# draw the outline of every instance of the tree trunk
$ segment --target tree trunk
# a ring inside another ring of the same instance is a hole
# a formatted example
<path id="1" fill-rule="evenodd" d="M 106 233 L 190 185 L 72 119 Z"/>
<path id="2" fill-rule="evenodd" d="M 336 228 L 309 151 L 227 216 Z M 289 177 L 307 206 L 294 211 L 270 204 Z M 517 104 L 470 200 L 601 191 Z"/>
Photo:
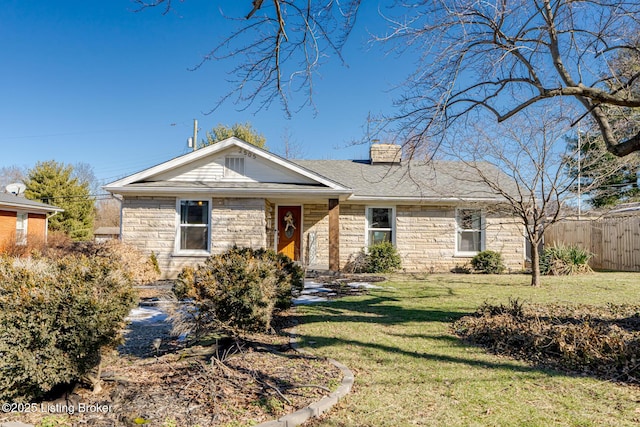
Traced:
<path id="1" fill-rule="evenodd" d="M 540 274 L 540 267 L 539 263 L 540 259 L 539 248 L 539 242 L 531 242 L 531 267 L 532 271 L 531 276 L 531 285 L 538 288 L 541 284 Z"/>

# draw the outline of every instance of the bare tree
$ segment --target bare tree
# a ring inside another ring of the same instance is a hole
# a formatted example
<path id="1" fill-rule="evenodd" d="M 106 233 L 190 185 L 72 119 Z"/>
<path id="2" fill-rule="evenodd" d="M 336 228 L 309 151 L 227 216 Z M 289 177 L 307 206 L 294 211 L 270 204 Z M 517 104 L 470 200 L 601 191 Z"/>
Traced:
<path id="1" fill-rule="evenodd" d="M 532 272 L 532 286 L 540 286 L 539 249 L 545 230 L 553 224 L 564 218 L 565 210 L 561 208 L 573 197 L 572 190 L 577 178 L 567 173 L 567 164 L 575 153 L 567 153 L 568 147 L 564 137 L 570 129 L 570 121 L 557 111 L 551 111 L 532 107 L 515 118 L 513 123 L 492 126 L 480 125 L 468 126 L 457 138 L 462 138 L 466 144 L 459 144 L 459 139 L 443 144 L 442 151 L 463 162 L 476 172 L 475 176 L 466 178 L 470 180 L 481 180 L 497 194 L 505 199 L 506 208 L 521 221 L 525 236 L 530 245 Z M 603 171 L 601 179 L 618 171 Z M 588 161 L 597 163 L 601 161 L 594 157 Z M 595 181 L 588 186 L 598 186 L 599 180 Z M 499 175 L 494 174 L 496 169 L 503 172 Z M 494 166 L 487 169 L 487 164 Z"/>
<path id="2" fill-rule="evenodd" d="M 335 55 L 342 62 L 341 50 L 353 26 L 361 0 L 310 0 L 303 2 L 292 0 L 246 0 L 247 14 L 242 17 L 229 17 L 240 23 L 237 29 L 216 45 L 193 69 L 197 69 L 211 60 L 239 59 L 236 66 L 230 71 L 232 90 L 218 102 L 217 106 L 229 98 L 244 108 L 255 107 L 259 110 L 269 106 L 275 100 L 279 100 L 286 114 L 291 116 L 290 96 L 292 92 L 302 91 L 306 93 L 299 108 L 313 104 L 313 78 L 317 68 L 328 55 Z M 141 10 L 159 6 L 166 15 L 172 8 L 172 0 L 133 0 Z"/>
<path id="3" fill-rule="evenodd" d="M 104 226 L 105 227 L 116 227 L 120 226 L 120 217 L 121 201 L 113 197 L 109 197 L 96 201 L 96 214 L 94 226 L 96 228 Z"/>
<path id="4" fill-rule="evenodd" d="M 618 73 L 612 63 L 621 51 L 639 58 L 638 38 L 640 3 L 626 0 L 514 0 L 493 1 L 469 0 L 456 1 L 437 0 L 424 3 L 409 21 L 392 20 L 394 31 L 383 39 L 424 50 L 423 61 L 408 83 L 408 92 L 400 102 L 402 111 L 399 116 L 405 130 L 417 139 L 433 139 L 463 120 L 470 111 L 481 109 L 490 112 L 500 123 L 545 100 L 564 98 L 576 99 L 583 107 L 583 116 L 574 117 L 574 122 L 589 114 L 597 124 L 609 151 L 620 157 L 640 149 L 640 134 L 636 133 L 622 140 L 612 127 L 604 105 L 640 107 L 640 96 L 632 89 L 640 84 L 640 73 L 629 75 Z"/>
<path id="5" fill-rule="evenodd" d="M 92 165 L 84 162 L 78 162 L 73 165 L 73 177 L 78 179 L 81 183 L 86 182 L 91 196 L 94 197 L 101 192 L 101 184 L 95 174 Z"/>
<path id="6" fill-rule="evenodd" d="M 465 125 L 464 120 L 468 113 L 477 109 L 489 110 L 498 122 L 505 121 L 541 101 L 568 98 L 576 100 L 584 108 L 573 119 L 574 123 L 589 115 L 595 122 L 610 152 L 621 157 L 640 149 L 640 132 L 629 136 L 618 133 L 611 123 L 606 106 L 640 108 L 640 95 L 636 89 L 640 84 L 640 70 L 626 74 L 617 72 L 611 63 L 620 52 L 639 59 L 640 2 L 632 0 L 435 0 L 412 2 L 397 0 L 385 12 L 390 31 L 376 40 L 389 43 L 392 50 L 416 50 L 423 59 L 406 81 L 406 93 L 398 102 L 399 112 L 394 118 L 401 138 L 413 147 L 442 140 L 448 131 L 458 125 Z M 235 58 L 241 60 L 231 74 L 238 77 L 229 95 L 242 105 L 268 106 L 275 98 L 280 100 L 286 112 L 290 114 L 289 99 L 293 91 L 305 90 L 305 103 L 313 103 L 313 75 L 323 56 L 333 54 L 343 60 L 340 51 L 355 22 L 360 0 L 310 0 L 303 2 L 280 0 L 246 2 L 247 14 L 239 30 L 225 38 L 201 61 Z M 166 12 L 171 6 L 171 0 L 134 0 L 142 7 L 163 6 Z"/>
<path id="7" fill-rule="evenodd" d="M 305 153 L 304 149 L 297 140 L 293 138 L 290 128 L 284 128 L 281 139 L 282 140 L 282 144 L 280 149 L 275 152 L 279 154 L 286 159 L 300 159 L 304 158 Z"/>
<path id="8" fill-rule="evenodd" d="M 24 179 L 27 175 L 27 169 L 24 167 L 20 167 L 13 165 L 15 166 L 7 166 L 0 168 L 0 192 L 5 192 L 5 188 L 8 184 L 17 183 L 22 183 Z"/>

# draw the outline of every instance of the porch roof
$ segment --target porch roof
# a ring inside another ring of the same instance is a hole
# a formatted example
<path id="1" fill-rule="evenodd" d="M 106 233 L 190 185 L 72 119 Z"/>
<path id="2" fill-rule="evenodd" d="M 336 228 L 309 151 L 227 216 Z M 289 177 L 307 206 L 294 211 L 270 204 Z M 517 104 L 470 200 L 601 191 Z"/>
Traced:
<path id="1" fill-rule="evenodd" d="M 249 196 L 261 195 L 278 196 L 305 196 L 314 195 L 346 199 L 352 192 L 347 189 L 341 189 L 329 188 L 323 185 L 284 183 L 246 182 L 212 182 L 192 181 L 188 182 L 180 181 L 164 181 L 162 182 L 142 182 L 130 184 L 120 189 L 121 193 L 157 193 L 201 194 L 210 193 Z"/>

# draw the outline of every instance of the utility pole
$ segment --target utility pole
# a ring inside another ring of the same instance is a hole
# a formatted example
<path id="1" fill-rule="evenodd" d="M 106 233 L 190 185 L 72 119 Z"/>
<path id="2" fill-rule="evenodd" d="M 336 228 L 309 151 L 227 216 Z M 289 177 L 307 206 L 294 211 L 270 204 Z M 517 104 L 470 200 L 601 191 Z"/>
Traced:
<path id="1" fill-rule="evenodd" d="M 194 119 L 193 138 L 193 151 L 197 150 L 197 139 L 198 127 L 198 123 L 197 119 Z"/>

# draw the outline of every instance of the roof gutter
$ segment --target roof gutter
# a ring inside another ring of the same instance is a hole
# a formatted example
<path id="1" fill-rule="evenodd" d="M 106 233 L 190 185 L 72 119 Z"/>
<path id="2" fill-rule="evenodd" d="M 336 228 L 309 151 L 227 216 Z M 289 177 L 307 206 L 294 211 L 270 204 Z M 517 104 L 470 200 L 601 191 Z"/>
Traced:
<path id="1" fill-rule="evenodd" d="M 349 201 L 376 202 L 411 202 L 415 203 L 426 202 L 431 202 L 435 203 L 442 202 L 503 202 L 507 200 L 503 198 L 477 197 L 417 197 L 411 196 L 407 197 L 397 196 L 359 196 L 355 195 L 348 198 Z"/>
<path id="2" fill-rule="evenodd" d="M 8 209 L 13 210 L 23 210 L 36 213 L 41 213 L 54 212 L 56 213 L 64 211 L 64 209 L 59 208 L 51 206 L 52 207 L 41 207 L 27 204 L 17 203 L 6 204 L 4 203 L 0 203 L 0 208 Z"/>
<path id="3" fill-rule="evenodd" d="M 269 188 L 245 190 L 236 188 L 216 188 L 208 187 L 200 188 L 178 187 L 169 188 L 161 186 L 156 187 L 135 188 L 125 187 L 102 187 L 107 191 L 113 194 L 128 195 L 143 195 L 172 196 L 190 194 L 202 194 L 231 195 L 237 197 L 248 197 L 281 196 L 314 196 L 341 197 L 346 199 L 353 194 L 351 190 L 334 189 L 330 188 L 314 190 L 305 189 L 297 190 L 267 189 Z"/>

